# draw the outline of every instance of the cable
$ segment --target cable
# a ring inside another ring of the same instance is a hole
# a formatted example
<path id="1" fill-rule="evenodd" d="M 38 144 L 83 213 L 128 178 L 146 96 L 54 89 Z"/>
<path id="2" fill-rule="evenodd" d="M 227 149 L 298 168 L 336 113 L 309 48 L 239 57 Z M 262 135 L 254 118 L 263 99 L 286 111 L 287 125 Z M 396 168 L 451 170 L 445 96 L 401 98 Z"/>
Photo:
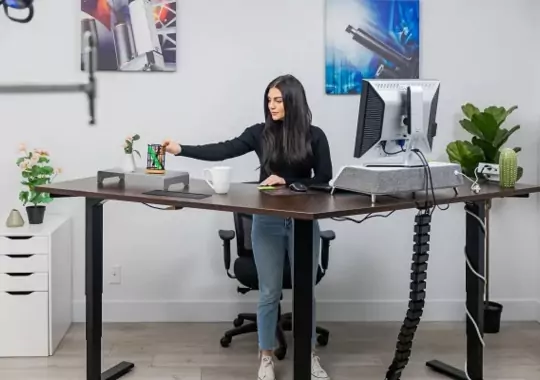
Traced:
<path id="1" fill-rule="evenodd" d="M 426 188 L 425 186 L 425 199 L 426 197 L 424 208 L 427 208 L 427 201 L 429 197 L 429 184 L 431 187 L 431 191 L 433 202 L 433 207 L 430 214 L 431 216 L 437 207 L 442 211 L 448 210 L 450 206 L 448 203 L 445 208 L 442 208 L 437 204 L 431 169 L 427 160 L 423 153 L 417 149 L 411 150 L 417 155 L 422 163 L 424 168 Z"/>
<path id="2" fill-rule="evenodd" d="M 169 207 L 162 207 L 164 208 L 160 207 L 154 206 L 147 203 L 142 202 L 142 204 L 146 205 L 148 207 L 156 209 L 165 211 L 174 210 Z"/>
<path id="3" fill-rule="evenodd" d="M 477 215 L 466 209 L 465 208 L 465 212 L 470 215 L 472 216 L 478 221 L 482 228 L 482 232 L 485 234 L 486 233 L 486 229 L 485 226 L 484 221 L 481 220 Z"/>
<path id="4" fill-rule="evenodd" d="M 402 147 L 401 146 L 401 150 L 394 152 L 387 152 L 386 149 L 386 141 L 382 141 L 381 144 L 382 151 L 387 155 L 390 156 L 405 152 L 404 148 Z"/>
<path id="5" fill-rule="evenodd" d="M 331 219 L 335 221 L 350 221 L 359 224 L 367 220 L 372 218 L 381 217 L 386 218 L 392 215 L 396 210 L 394 210 L 384 215 L 371 213 L 366 216 L 360 220 L 349 217 L 332 217 Z"/>
<path id="6" fill-rule="evenodd" d="M 463 173 L 458 172 L 457 170 L 455 171 L 454 172 L 455 175 L 460 175 L 472 182 L 471 189 L 475 194 L 478 194 L 481 190 L 481 188 L 479 184 L 478 183 L 479 180 L 478 175 L 478 167 L 474 169 L 475 179 L 474 181 L 469 177 Z"/>
<path id="7" fill-rule="evenodd" d="M 427 208 L 419 211 L 415 219 L 416 223 L 415 227 L 413 263 L 411 267 L 412 271 L 411 276 L 411 290 L 408 310 L 399 334 L 394 357 L 385 377 L 385 380 L 400 380 L 403 372 L 409 360 L 416 330 L 420 321 L 425 303 L 425 295 L 428 261 L 429 255 L 430 225 L 432 216 L 429 209 Z M 486 346 L 479 327 L 465 304 L 465 309 L 467 316 L 472 323 L 475 329 L 479 340 L 484 348 Z M 468 269 L 486 284 L 486 279 L 475 270 L 470 262 L 465 246 L 464 253 Z M 485 234 L 485 223 L 475 214 L 465 208 L 466 213 L 474 217 Z M 464 372 L 467 379 L 472 380 L 468 373 L 467 366 L 467 361 L 465 361 Z"/>
<path id="8" fill-rule="evenodd" d="M 419 214 L 415 216 L 414 240 L 411 268 L 409 301 L 406 316 L 403 321 L 397 340 L 394 357 L 385 377 L 386 380 L 400 380 L 402 374 L 411 356 L 414 337 L 422 316 L 425 304 L 426 292 L 426 284 L 429 253 L 429 246 L 431 226 L 431 217 L 429 209 L 422 209 Z"/>

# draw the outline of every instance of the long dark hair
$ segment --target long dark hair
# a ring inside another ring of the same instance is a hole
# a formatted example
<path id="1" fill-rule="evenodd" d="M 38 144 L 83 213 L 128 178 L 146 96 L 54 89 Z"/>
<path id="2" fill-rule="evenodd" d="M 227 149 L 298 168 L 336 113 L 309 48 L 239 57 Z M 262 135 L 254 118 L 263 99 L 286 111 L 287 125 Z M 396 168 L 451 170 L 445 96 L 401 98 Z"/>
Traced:
<path id="1" fill-rule="evenodd" d="M 263 139 L 263 154 L 262 167 L 269 172 L 271 165 L 278 162 L 290 164 L 303 163 L 306 159 L 312 155 L 310 128 L 312 120 L 312 115 L 306 97 L 304 87 L 298 79 L 291 75 L 285 75 L 276 78 L 268 84 L 264 94 L 264 104 L 265 126 L 262 137 Z M 271 88 L 276 88 L 281 92 L 282 96 L 285 114 L 283 120 L 278 121 L 274 121 L 271 116 L 268 105 L 268 94 Z"/>

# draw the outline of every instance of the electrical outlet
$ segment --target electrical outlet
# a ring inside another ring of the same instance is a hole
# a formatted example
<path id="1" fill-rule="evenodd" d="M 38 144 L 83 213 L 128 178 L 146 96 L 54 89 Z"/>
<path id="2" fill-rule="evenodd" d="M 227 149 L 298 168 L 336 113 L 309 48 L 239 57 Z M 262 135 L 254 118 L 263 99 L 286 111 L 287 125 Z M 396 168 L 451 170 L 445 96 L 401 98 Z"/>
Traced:
<path id="1" fill-rule="evenodd" d="M 497 164 L 485 163 L 479 163 L 477 169 L 477 173 L 482 175 L 487 179 L 491 181 L 498 181 L 499 179 L 499 165 Z"/>
<path id="2" fill-rule="evenodd" d="M 111 269 L 109 277 L 109 284 L 120 284 L 121 282 L 121 267 L 119 266 L 113 266 Z"/>

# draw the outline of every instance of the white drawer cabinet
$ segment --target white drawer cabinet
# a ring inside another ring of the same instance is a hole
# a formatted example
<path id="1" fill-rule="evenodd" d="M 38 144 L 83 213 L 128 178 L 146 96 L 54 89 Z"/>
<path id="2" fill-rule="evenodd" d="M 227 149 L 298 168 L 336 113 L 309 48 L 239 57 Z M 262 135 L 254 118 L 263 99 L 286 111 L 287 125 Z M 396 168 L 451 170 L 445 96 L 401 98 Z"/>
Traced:
<path id="1" fill-rule="evenodd" d="M 49 255 L 0 255 L 0 273 L 48 273 L 49 261 Z"/>
<path id="2" fill-rule="evenodd" d="M 48 292 L 48 273 L 0 273 L 0 292 Z"/>
<path id="3" fill-rule="evenodd" d="M 26 225 L 19 228 L 0 227 L 0 357 L 49 356 L 53 354 L 72 323 L 72 257 L 72 229 L 70 217 L 48 213 L 41 225 Z"/>
<path id="4" fill-rule="evenodd" d="M 9 234 L 11 235 L 0 235 L 0 255 L 14 255 L 37 254 L 47 254 L 49 251 L 49 238 L 46 236 L 41 236 L 23 235 L 20 231 L 17 235 Z M 8 233 L 10 232 L 6 231 L 4 232 Z M 31 228 L 26 229 L 30 230 Z"/>

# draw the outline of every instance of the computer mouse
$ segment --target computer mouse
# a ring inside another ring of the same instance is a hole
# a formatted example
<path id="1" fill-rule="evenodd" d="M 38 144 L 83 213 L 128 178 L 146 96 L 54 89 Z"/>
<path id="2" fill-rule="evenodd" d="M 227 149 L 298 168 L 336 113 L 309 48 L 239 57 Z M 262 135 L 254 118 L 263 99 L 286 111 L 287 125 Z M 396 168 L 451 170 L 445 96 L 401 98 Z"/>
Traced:
<path id="1" fill-rule="evenodd" d="M 289 187 L 292 191 L 299 192 L 305 192 L 308 190 L 307 186 L 299 182 L 293 182 Z"/>

